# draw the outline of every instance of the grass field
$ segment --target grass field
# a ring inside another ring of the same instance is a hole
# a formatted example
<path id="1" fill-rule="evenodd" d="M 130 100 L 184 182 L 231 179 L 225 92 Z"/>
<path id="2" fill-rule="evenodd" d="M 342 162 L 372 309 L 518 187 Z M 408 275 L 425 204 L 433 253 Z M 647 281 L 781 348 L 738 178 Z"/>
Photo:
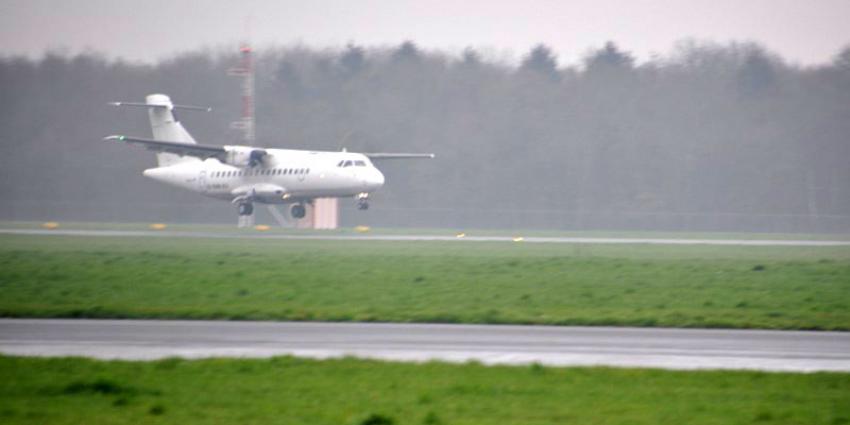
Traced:
<path id="1" fill-rule="evenodd" d="M 487 367 L 475 364 L 454 365 L 441 363 L 401 364 L 349 359 L 319 361 L 281 357 L 264 360 L 221 359 L 190 361 L 171 359 L 154 362 L 107 362 L 65 358 L 51 359 L 0 357 L 0 422 L 7 424 L 141 424 L 220 424 L 229 423 L 252 424 L 524 424 L 850 424 L 850 374 L 791 374 L 748 372 L 685 372 L 599 368 Z"/>
<path id="2" fill-rule="evenodd" d="M 746 247 L 546 244 L 461 242 L 293 241 L 289 240 L 30 236 L 0 236 L 0 316 L 39 317 L 206 318 L 233 319 L 496 323 L 850 330 L 850 247 Z"/>

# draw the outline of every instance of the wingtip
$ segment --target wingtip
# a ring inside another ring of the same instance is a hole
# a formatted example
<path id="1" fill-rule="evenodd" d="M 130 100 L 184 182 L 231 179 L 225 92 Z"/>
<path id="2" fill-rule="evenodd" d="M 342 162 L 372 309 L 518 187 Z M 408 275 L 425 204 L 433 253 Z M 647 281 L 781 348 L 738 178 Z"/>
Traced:
<path id="1" fill-rule="evenodd" d="M 127 136 L 119 135 L 112 135 L 105 137 L 101 140 L 106 141 L 124 141 L 126 137 Z"/>

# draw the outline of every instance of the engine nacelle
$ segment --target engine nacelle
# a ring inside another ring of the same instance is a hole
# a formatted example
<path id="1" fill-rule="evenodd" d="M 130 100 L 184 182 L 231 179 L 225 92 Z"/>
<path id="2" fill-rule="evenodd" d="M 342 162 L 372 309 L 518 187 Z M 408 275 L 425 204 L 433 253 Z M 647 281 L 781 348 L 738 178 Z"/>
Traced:
<path id="1" fill-rule="evenodd" d="M 246 146 L 223 146 L 227 154 L 225 162 L 230 165 L 241 167 L 255 167 L 253 166 L 261 165 L 264 159 L 268 154 L 265 150 Z"/>

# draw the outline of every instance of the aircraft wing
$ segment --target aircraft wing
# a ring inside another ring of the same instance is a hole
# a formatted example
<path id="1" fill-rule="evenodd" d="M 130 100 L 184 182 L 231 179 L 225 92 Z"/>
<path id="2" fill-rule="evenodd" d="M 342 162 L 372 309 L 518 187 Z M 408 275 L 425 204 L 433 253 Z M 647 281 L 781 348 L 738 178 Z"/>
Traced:
<path id="1" fill-rule="evenodd" d="M 426 154 L 418 153 L 364 153 L 363 155 L 367 156 L 371 160 L 396 159 L 408 159 L 431 158 L 435 158 L 435 154 L 431 153 Z"/>
<path id="2" fill-rule="evenodd" d="M 131 137 L 120 135 L 114 135 L 103 138 L 106 141 L 115 141 L 143 145 L 146 149 L 158 152 L 163 152 L 186 156 L 196 157 L 201 159 L 216 158 L 225 162 L 227 153 L 223 147 L 219 146 L 183 143 Z"/>

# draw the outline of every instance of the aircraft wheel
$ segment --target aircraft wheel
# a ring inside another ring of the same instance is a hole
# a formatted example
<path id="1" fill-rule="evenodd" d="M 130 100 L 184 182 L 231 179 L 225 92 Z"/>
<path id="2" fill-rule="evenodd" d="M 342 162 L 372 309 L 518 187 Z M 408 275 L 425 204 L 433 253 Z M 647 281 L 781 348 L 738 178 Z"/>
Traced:
<path id="1" fill-rule="evenodd" d="M 253 211 L 253 205 L 250 203 L 240 203 L 238 206 L 238 212 L 240 216 L 243 216 L 252 215 Z"/>
<path id="2" fill-rule="evenodd" d="M 293 218 L 300 219 L 305 217 L 306 213 L 306 209 L 304 205 L 298 204 L 296 204 L 291 207 L 290 212 Z"/>

